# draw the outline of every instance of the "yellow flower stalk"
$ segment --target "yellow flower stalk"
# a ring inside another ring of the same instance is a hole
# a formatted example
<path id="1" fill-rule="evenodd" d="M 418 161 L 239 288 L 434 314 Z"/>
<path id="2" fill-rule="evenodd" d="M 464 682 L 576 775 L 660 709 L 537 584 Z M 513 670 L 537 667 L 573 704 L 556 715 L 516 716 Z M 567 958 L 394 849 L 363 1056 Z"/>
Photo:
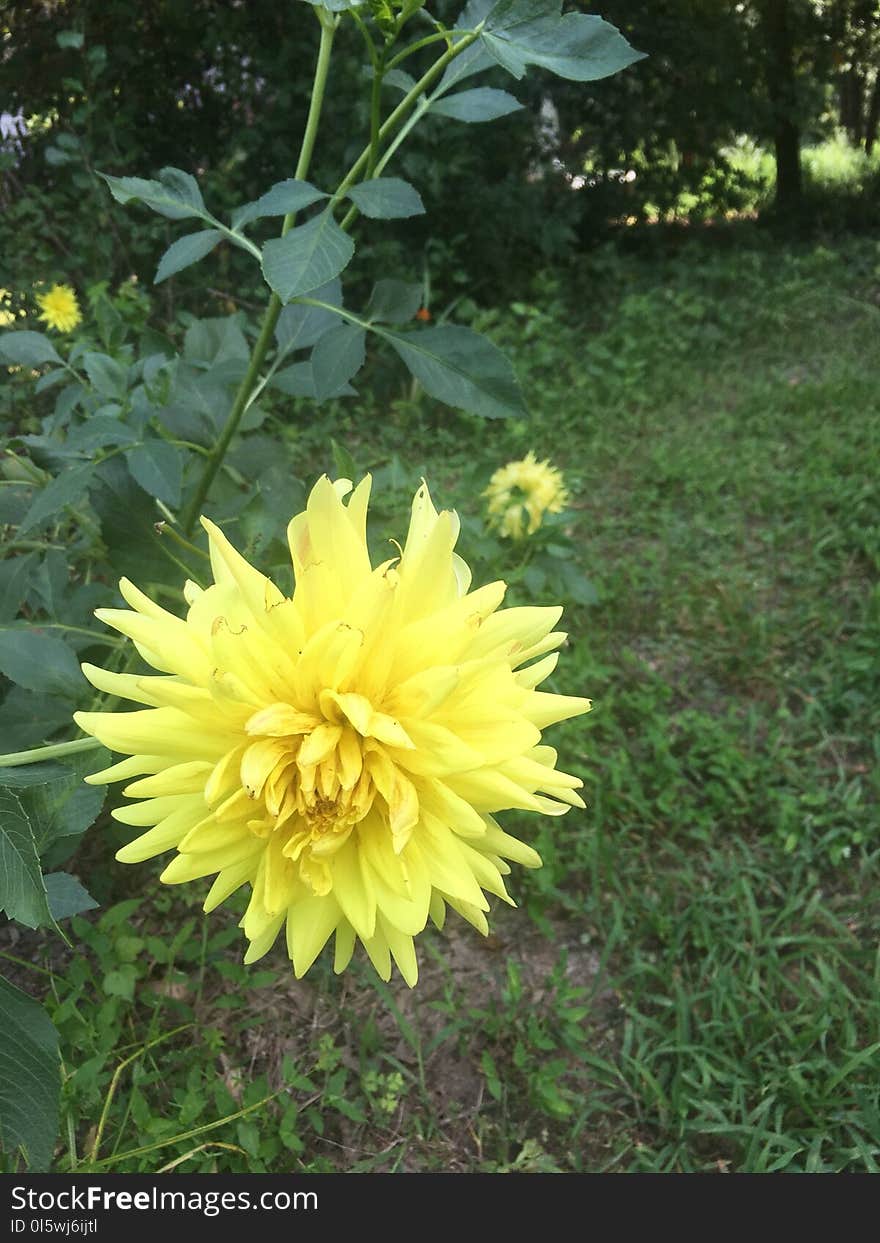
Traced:
<path id="1" fill-rule="evenodd" d="M 119 588 L 131 610 L 99 609 L 96 616 L 130 638 L 158 677 L 82 667 L 95 688 L 144 706 L 137 711 L 77 713 L 81 728 L 127 758 L 87 779 L 94 783 L 127 780 L 124 794 L 137 801 L 114 812 L 117 821 L 146 830 L 116 855 L 130 864 L 175 850 L 160 879 L 175 884 L 215 875 L 204 908 L 210 911 L 243 885 L 251 892 L 242 927 L 250 943 L 245 962 L 261 958 L 283 930 L 296 976 L 305 974 L 330 937 L 335 935 L 335 970 L 344 970 L 359 939 L 381 978 L 390 979 L 392 958 L 410 987 L 418 976 L 413 940 L 431 919 L 442 928 L 448 906 L 486 935 L 487 892 L 513 904 L 504 885 L 510 861 L 540 867 L 538 853 L 501 829 L 495 814 L 511 807 L 554 816 L 583 805 L 577 778 L 555 771 L 556 751 L 540 743 L 542 728 L 590 710 L 589 700 L 538 690 L 556 666 L 561 607 L 502 608 L 503 581 L 470 590 L 470 571 L 454 550 L 460 527 L 454 512 L 436 512 L 424 482 L 414 497 L 407 539 L 401 553 L 373 568 L 365 539 L 370 476 L 357 486 L 323 477 L 287 530 L 296 588 L 291 598 L 249 564 L 206 518 L 214 583 L 205 589 L 186 583 L 187 615 L 178 619 L 123 578 Z"/>
<path id="2" fill-rule="evenodd" d="M 483 494 L 488 500 L 489 523 L 504 537 L 519 539 L 534 533 L 540 526 L 546 512 L 559 513 L 570 500 L 560 472 L 547 461 L 537 462 L 533 451 L 529 451 L 524 459 L 510 462 L 495 472 Z"/>
<path id="3" fill-rule="evenodd" d="M 56 284 L 44 294 L 37 295 L 35 300 L 41 309 L 38 319 L 43 321 L 50 327 L 62 332 L 70 332 L 81 323 L 82 319 L 75 292 L 70 286 Z"/>

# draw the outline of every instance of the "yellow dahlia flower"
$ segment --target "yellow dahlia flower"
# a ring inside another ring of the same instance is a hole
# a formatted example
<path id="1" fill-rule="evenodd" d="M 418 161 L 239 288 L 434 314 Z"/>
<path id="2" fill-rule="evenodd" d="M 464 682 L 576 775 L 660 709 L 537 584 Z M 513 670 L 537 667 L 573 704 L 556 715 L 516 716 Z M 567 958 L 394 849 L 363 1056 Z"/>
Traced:
<path id="1" fill-rule="evenodd" d="M 296 976 L 302 976 L 335 932 L 335 970 L 344 970 L 359 938 L 381 978 L 390 979 L 392 957 L 410 987 L 418 976 L 413 940 L 431 918 L 442 927 L 447 904 L 486 935 L 487 892 L 511 903 L 504 882 L 509 860 L 537 868 L 537 852 L 500 829 L 494 814 L 512 807 L 557 815 L 582 804 L 577 778 L 555 771 L 556 751 L 540 744 L 542 727 L 590 710 L 590 701 L 536 690 L 557 664 L 559 607 L 500 609 L 506 584 L 498 582 L 470 591 L 470 571 L 454 551 L 460 525 L 454 512 L 436 512 L 424 483 L 414 498 L 406 543 L 400 555 L 372 568 L 365 539 L 370 477 L 357 486 L 323 477 L 287 530 L 296 588 L 290 598 L 246 561 L 206 518 L 214 583 L 206 589 L 186 583 L 187 617 L 174 617 L 123 578 L 119 589 L 132 611 L 101 609 L 96 616 L 130 638 L 159 676 L 114 673 L 84 664 L 85 674 L 98 689 L 147 706 L 139 711 L 77 713 L 79 726 L 113 750 L 132 756 L 87 779 L 91 782 L 130 781 L 123 792 L 137 801 L 114 812 L 117 821 L 148 830 L 116 854 L 131 864 L 176 849 L 160 879 L 172 884 L 216 874 L 204 907 L 210 911 L 244 884 L 252 891 L 241 926 L 250 942 L 246 963 L 265 955 L 283 928 Z"/>
<path id="2" fill-rule="evenodd" d="M 41 310 L 38 319 L 46 322 L 48 326 L 62 332 L 70 332 L 83 320 L 81 315 L 75 292 L 70 286 L 56 284 L 48 292 L 36 296 L 36 301 Z"/>
<path id="3" fill-rule="evenodd" d="M 524 459 L 508 463 L 493 474 L 483 494 L 488 498 L 488 511 L 490 523 L 502 536 L 517 539 L 534 532 L 540 527 L 545 512 L 559 513 L 569 501 L 561 473 L 547 461 L 538 462 L 531 450 Z"/>

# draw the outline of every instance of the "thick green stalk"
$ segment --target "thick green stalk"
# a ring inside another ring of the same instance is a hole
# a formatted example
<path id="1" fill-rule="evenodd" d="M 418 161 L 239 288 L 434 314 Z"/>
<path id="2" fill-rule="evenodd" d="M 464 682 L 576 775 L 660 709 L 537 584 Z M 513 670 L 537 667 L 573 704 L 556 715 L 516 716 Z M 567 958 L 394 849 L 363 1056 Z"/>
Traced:
<path id="1" fill-rule="evenodd" d="M 253 350 L 247 372 L 241 383 L 231 410 L 217 442 L 209 456 L 197 488 L 181 519 L 181 524 L 186 536 L 192 533 L 210 488 L 217 474 L 258 381 L 260 370 L 273 339 L 274 332 L 282 306 L 280 298 L 273 292 L 270 298 L 258 338 Z M 309 111 L 295 174 L 296 179 L 304 179 L 308 171 L 318 130 L 337 19 L 323 16 L 318 9 L 321 26 L 321 36 Z M 280 236 L 284 237 L 294 224 L 295 214 L 291 213 L 284 217 Z"/>
<path id="2" fill-rule="evenodd" d="M 0 768 L 31 764 L 97 748 L 102 744 L 95 738 L 88 737 L 67 742 L 46 745 L 35 749 L 0 755 Z"/>

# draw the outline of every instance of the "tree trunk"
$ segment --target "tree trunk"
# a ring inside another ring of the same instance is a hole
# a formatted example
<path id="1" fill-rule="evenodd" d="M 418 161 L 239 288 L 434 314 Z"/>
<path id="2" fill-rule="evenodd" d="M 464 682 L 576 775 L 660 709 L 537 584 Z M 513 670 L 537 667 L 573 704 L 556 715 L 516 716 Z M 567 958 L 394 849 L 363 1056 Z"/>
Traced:
<path id="1" fill-rule="evenodd" d="M 795 210 L 800 206 L 802 198 L 802 175 L 800 153 L 800 133 L 796 118 L 796 92 L 794 62 L 794 47 L 789 0 L 761 0 L 766 52 L 766 78 L 773 119 L 773 134 L 776 158 L 776 206 L 783 210 Z"/>
<path id="2" fill-rule="evenodd" d="M 870 158 L 877 138 L 878 128 L 880 124 L 880 71 L 878 71 L 874 82 L 865 122 L 865 132 L 864 143 L 866 153 Z"/>

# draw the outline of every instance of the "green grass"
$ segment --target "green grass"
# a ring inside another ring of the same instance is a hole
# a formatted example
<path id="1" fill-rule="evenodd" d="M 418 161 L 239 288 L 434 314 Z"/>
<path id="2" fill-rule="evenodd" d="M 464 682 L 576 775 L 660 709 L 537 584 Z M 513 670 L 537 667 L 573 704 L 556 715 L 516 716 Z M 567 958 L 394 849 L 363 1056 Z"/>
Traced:
<path id="1" fill-rule="evenodd" d="M 542 552 L 527 569 L 481 530 L 479 494 L 495 466 L 531 447 L 563 468 L 575 501 L 565 520 L 579 578 L 595 587 L 596 603 L 567 607 L 569 640 L 551 689 L 592 695 L 594 713 L 554 731 L 563 766 L 585 777 L 588 809 L 551 822 L 506 818 L 542 850 L 545 868 L 513 878 L 519 912 L 497 911 L 488 943 L 466 928 L 420 938 L 423 980 L 415 991 L 375 984 L 362 966 L 338 981 L 323 964 L 296 984 L 280 949 L 254 968 L 242 968 L 234 912 L 201 917 L 196 893 L 157 890 L 154 865 L 109 874 L 107 897 L 140 896 L 75 925 L 76 953 L 51 952 L 51 994 L 67 1071 L 59 1170 L 93 1151 L 114 1170 L 153 1170 L 186 1156 L 179 1169 L 277 1170 L 874 1171 L 880 1170 L 880 1056 L 877 757 L 880 734 L 880 487 L 880 251 L 872 242 L 790 251 L 739 233 L 737 248 L 696 243 L 663 257 L 624 260 L 604 250 L 564 280 L 542 279 L 529 302 L 491 312 L 462 307 L 514 355 L 534 415 L 531 422 L 486 424 L 440 410 L 387 383 L 381 401 L 335 416 L 331 435 L 385 486 L 377 528 L 398 529 L 405 496 L 424 468 L 437 500 L 458 505 L 465 521 L 461 548 L 480 580 L 513 573 L 513 599 L 550 601 L 562 571 Z M 325 424 L 296 436 L 298 475 L 332 467 Z M 96 1128 L 117 1065 L 136 1054 L 120 1075 L 99 1137 Z M 93 835 L 89 867 L 107 847 Z"/>

